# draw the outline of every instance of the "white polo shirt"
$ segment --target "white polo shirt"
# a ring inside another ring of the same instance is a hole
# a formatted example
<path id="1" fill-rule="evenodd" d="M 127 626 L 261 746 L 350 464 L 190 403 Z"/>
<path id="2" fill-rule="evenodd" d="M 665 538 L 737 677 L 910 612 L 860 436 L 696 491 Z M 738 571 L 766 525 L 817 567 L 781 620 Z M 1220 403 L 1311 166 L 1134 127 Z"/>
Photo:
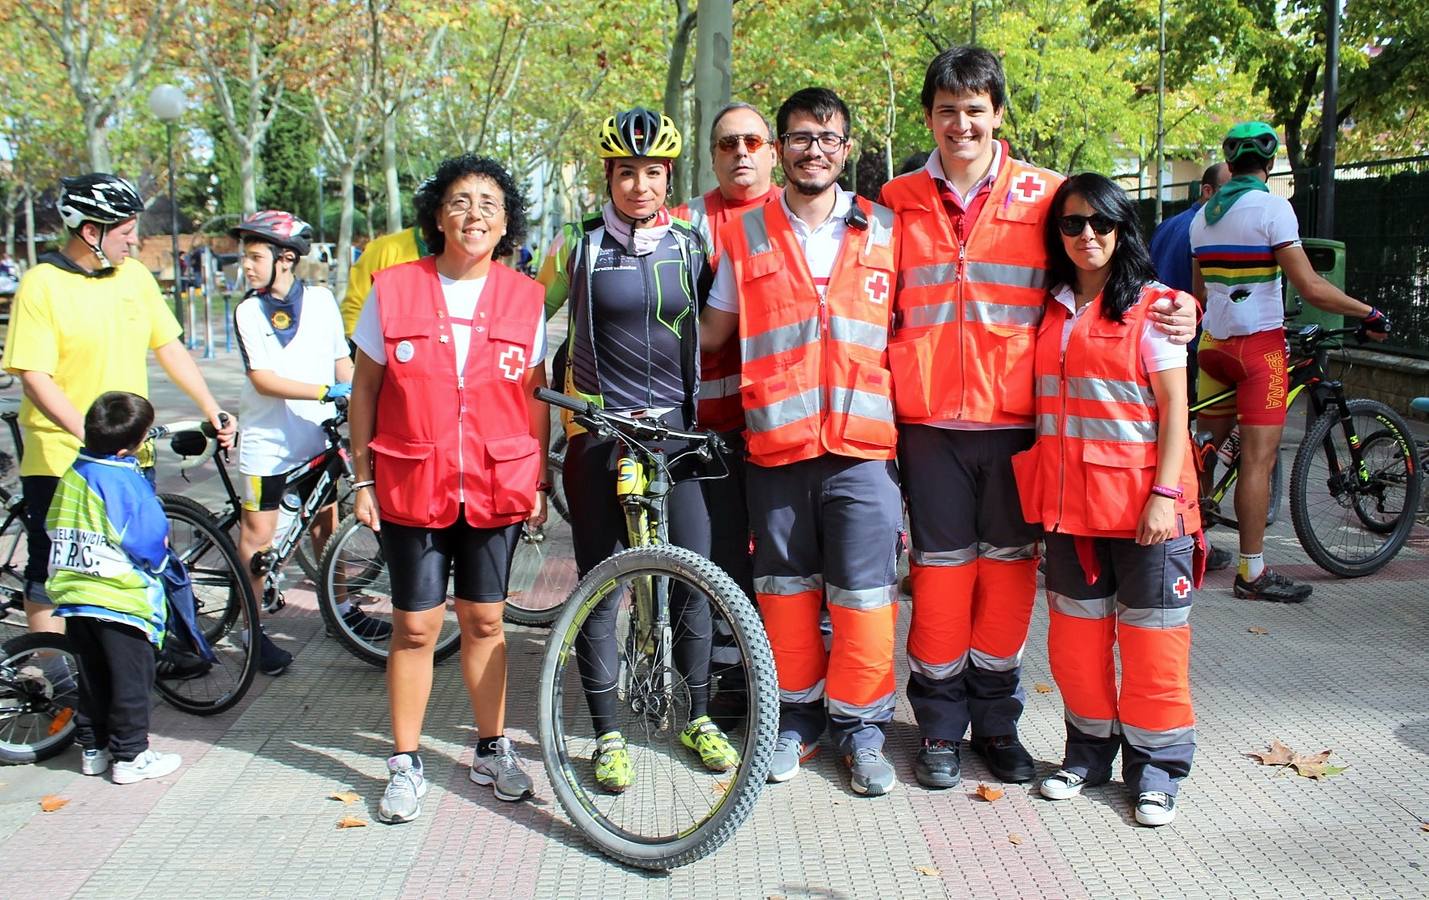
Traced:
<path id="1" fill-rule="evenodd" d="M 290 329 L 295 310 L 285 304 L 274 304 L 266 313 L 261 298 L 255 295 L 241 300 L 234 314 L 240 348 L 247 372 L 266 370 L 288 379 L 319 385 L 335 382 L 336 361 L 349 356 L 340 311 L 333 293 L 324 286 L 304 284 L 295 329 L 284 345 L 278 332 Z M 313 400 L 288 400 L 260 394 L 249 379 L 244 382 L 240 398 L 239 423 L 239 466 L 241 474 L 259 476 L 286 473 L 321 453 L 327 444 L 320 424 L 334 415 L 334 406 Z"/>
<path id="2" fill-rule="evenodd" d="M 806 263 L 821 298 L 825 295 L 847 226 L 845 218 L 854 204 L 854 194 L 836 187 L 837 195 L 831 214 L 822 223 L 812 228 L 792 212 L 787 203 L 787 191 L 780 196 L 780 204 L 804 253 Z M 707 302 L 712 308 L 737 315 L 739 311 L 737 287 L 732 266 L 721 265 L 716 270 L 715 278 Z"/>

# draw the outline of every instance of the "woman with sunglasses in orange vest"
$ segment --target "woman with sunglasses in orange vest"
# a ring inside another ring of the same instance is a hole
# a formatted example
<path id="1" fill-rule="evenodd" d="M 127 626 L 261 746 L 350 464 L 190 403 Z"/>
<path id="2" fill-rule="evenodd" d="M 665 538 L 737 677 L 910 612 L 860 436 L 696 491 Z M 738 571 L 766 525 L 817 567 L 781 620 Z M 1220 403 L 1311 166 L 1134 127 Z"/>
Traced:
<path id="1" fill-rule="evenodd" d="M 1050 609 L 1049 654 L 1054 677 L 1064 697 L 1067 738 L 1063 765 L 1039 785 L 1043 796 L 1058 801 L 1110 780 L 1113 760 L 1121 750 L 1124 782 L 1136 793 L 1135 818 L 1141 825 L 1158 826 L 1173 821 L 1178 785 L 1190 771 L 1194 745 L 1194 720 L 1189 691 L 1190 611 L 1201 562 L 1196 480 L 1189 442 L 1184 347 L 1173 344 L 1147 320 L 1151 304 L 1176 293 L 1154 281 L 1154 270 L 1131 199 L 1108 178 L 1090 173 L 1070 177 L 1054 195 L 1046 235 L 1053 288 L 1035 343 L 1036 444 L 1013 459 L 1024 517 L 1045 528 L 1047 597 Z M 1121 680 L 1118 688 L 1113 646 L 1119 649 Z"/>

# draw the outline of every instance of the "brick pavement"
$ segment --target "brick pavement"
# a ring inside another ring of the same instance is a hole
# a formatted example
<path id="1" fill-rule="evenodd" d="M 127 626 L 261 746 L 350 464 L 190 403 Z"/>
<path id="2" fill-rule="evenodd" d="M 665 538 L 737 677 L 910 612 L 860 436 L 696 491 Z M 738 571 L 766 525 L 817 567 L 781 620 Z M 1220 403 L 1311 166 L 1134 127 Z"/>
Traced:
<path id="1" fill-rule="evenodd" d="M 474 737 L 456 664 L 441 665 L 431 704 L 425 757 L 434 782 L 421 820 L 401 827 L 334 828 L 345 813 L 372 819 L 384 782 L 387 729 L 382 675 L 323 637 L 309 585 L 295 585 L 270 630 L 298 659 L 278 680 L 260 675 L 242 705 L 213 719 L 193 718 L 158 704 L 153 729 L 156 746 L 184 753 L 184 766 L 169 779 L 125 787 L 78 775 L 77 749 L 37 766 L 0 769 L 0 857 L 6 898 L 182 896 L 429 897 L 1150 897 L 1429 896 L 1429 834 L 1419 827 L 1429 812 L 1429 535 L 1421 528 L 1397 561 L 1371 580 L 1337 581 L 1309 564 L 1283 521 L 1270 534 L 1271 559 L 1316 584 L 1316 596 L 1303 608 L 1253 604 L 1230 598 L 1230 573 L 1212 573 L 1197 600 L 1192 678 L 1201 746 L 1174 825 L 1157 830 L 1135 827 L 1120 781 L 1056 805 L 1017 785 L 991 805 L 970 796 L 987 771 L 969 754 L 963 788 L 932 794 L 915 785 L 909 761 L 918 740 L 907 703 L 900 703 L 888 743 L 901 779 L 892 795 L 871 800 L 851 794 L 832 753 L 821 754 L 796 781 L 768 787 L 741 833 L 712 858 L 664 876 L 612 864 L 583 844 L 556 804 L 538 761 L 531 710 L 544 633 L 510 627 L 510 733 L 537 783 L 535 801 L 505 805 L 464 777 Z M 1260 768 L 1243 756 L 1275 737 L 1302 751 L 1332 748 L 1345 773 L 1320 783 Z M 1030 691 L 1022 734 L 1045 774 L 1059 760 L 1062 732 L 1059 696 Z M 1040 602 L 1025 659 L 1026 683 L 1051 682 L 1045 651 L 1046 615 Z M 231 353 L 202 364 L 220 397 L 235 406 L 241 366 Z M 154 393 L 163 418 L 188 415 L 185 405 L 159 375 Z M 56 813 L 40 813 L 37 800 L 49 793 L 71 800 Z M 362 796 L 352 808 L 326 798 L 343 789 Z"/>

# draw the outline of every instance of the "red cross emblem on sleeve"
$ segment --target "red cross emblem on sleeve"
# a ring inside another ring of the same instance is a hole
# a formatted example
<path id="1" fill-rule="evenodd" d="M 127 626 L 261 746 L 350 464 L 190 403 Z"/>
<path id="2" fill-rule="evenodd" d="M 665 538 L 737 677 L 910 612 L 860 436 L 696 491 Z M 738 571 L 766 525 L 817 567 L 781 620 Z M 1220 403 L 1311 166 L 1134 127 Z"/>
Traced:
<path id="1" fill-rule="evenodd" d="M 1172 587 L 1178 598 L 1184 599 L 1190 592 L 1191 588 L 1191 584 L 1187 577 L 1182 574 L 1174 583 Z"/>
<path id="2" fill-rule="evenodd" d="M 498 364 L 507 380 L 515 381 L 519 380 L 525 368 L 525 352 L 523 347 L 511 347 L 504 351 L 498 360 Z"/>
<path id="3" fill-rule="evenodd" d="M 865 278 L 864 289 L 870 300 L 876 304 L 884 304 L 889 291 L 888 277 L 882 272 L 876 272 Z"/>
<path id="4" fill-rule="evenodd" d="M 1016 197 L 1024 202 L 1033 202 L 1042 196 L 1046 190 L 1046 183 L 1041 176 L 1032 173 L 1026 173 L 1013 187 L 1013 192 Z"/>

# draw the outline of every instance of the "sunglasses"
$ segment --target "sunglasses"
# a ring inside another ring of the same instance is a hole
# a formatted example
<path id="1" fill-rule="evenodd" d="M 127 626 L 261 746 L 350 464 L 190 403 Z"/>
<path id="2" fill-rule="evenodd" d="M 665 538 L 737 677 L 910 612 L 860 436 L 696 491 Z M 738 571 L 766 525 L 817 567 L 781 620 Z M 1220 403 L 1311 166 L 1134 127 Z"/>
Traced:
<path id="1" fill-rule="evenodd" d="M 716 141 L 716 146 L 719 150 L 727 152 L 734 152 L 740 148 L 741 144 L 751 153 L 755 152 L 768 143 L 767 139 L 756 134 L 736 134 L 722 137 Z"/>
<path id="2" fill-rule="evenodd" d="M 1099 213 L 1090 216 L 1078 215 L 1064 215 L 1058 219 L 1058 228 L 1062 234 L 1069 237 L 1074 237 L 1080 235 L 1089 223 L 1095 234 L 1105 236 L 1117 228 L 1117 223 L 1112 219 Z"/>

